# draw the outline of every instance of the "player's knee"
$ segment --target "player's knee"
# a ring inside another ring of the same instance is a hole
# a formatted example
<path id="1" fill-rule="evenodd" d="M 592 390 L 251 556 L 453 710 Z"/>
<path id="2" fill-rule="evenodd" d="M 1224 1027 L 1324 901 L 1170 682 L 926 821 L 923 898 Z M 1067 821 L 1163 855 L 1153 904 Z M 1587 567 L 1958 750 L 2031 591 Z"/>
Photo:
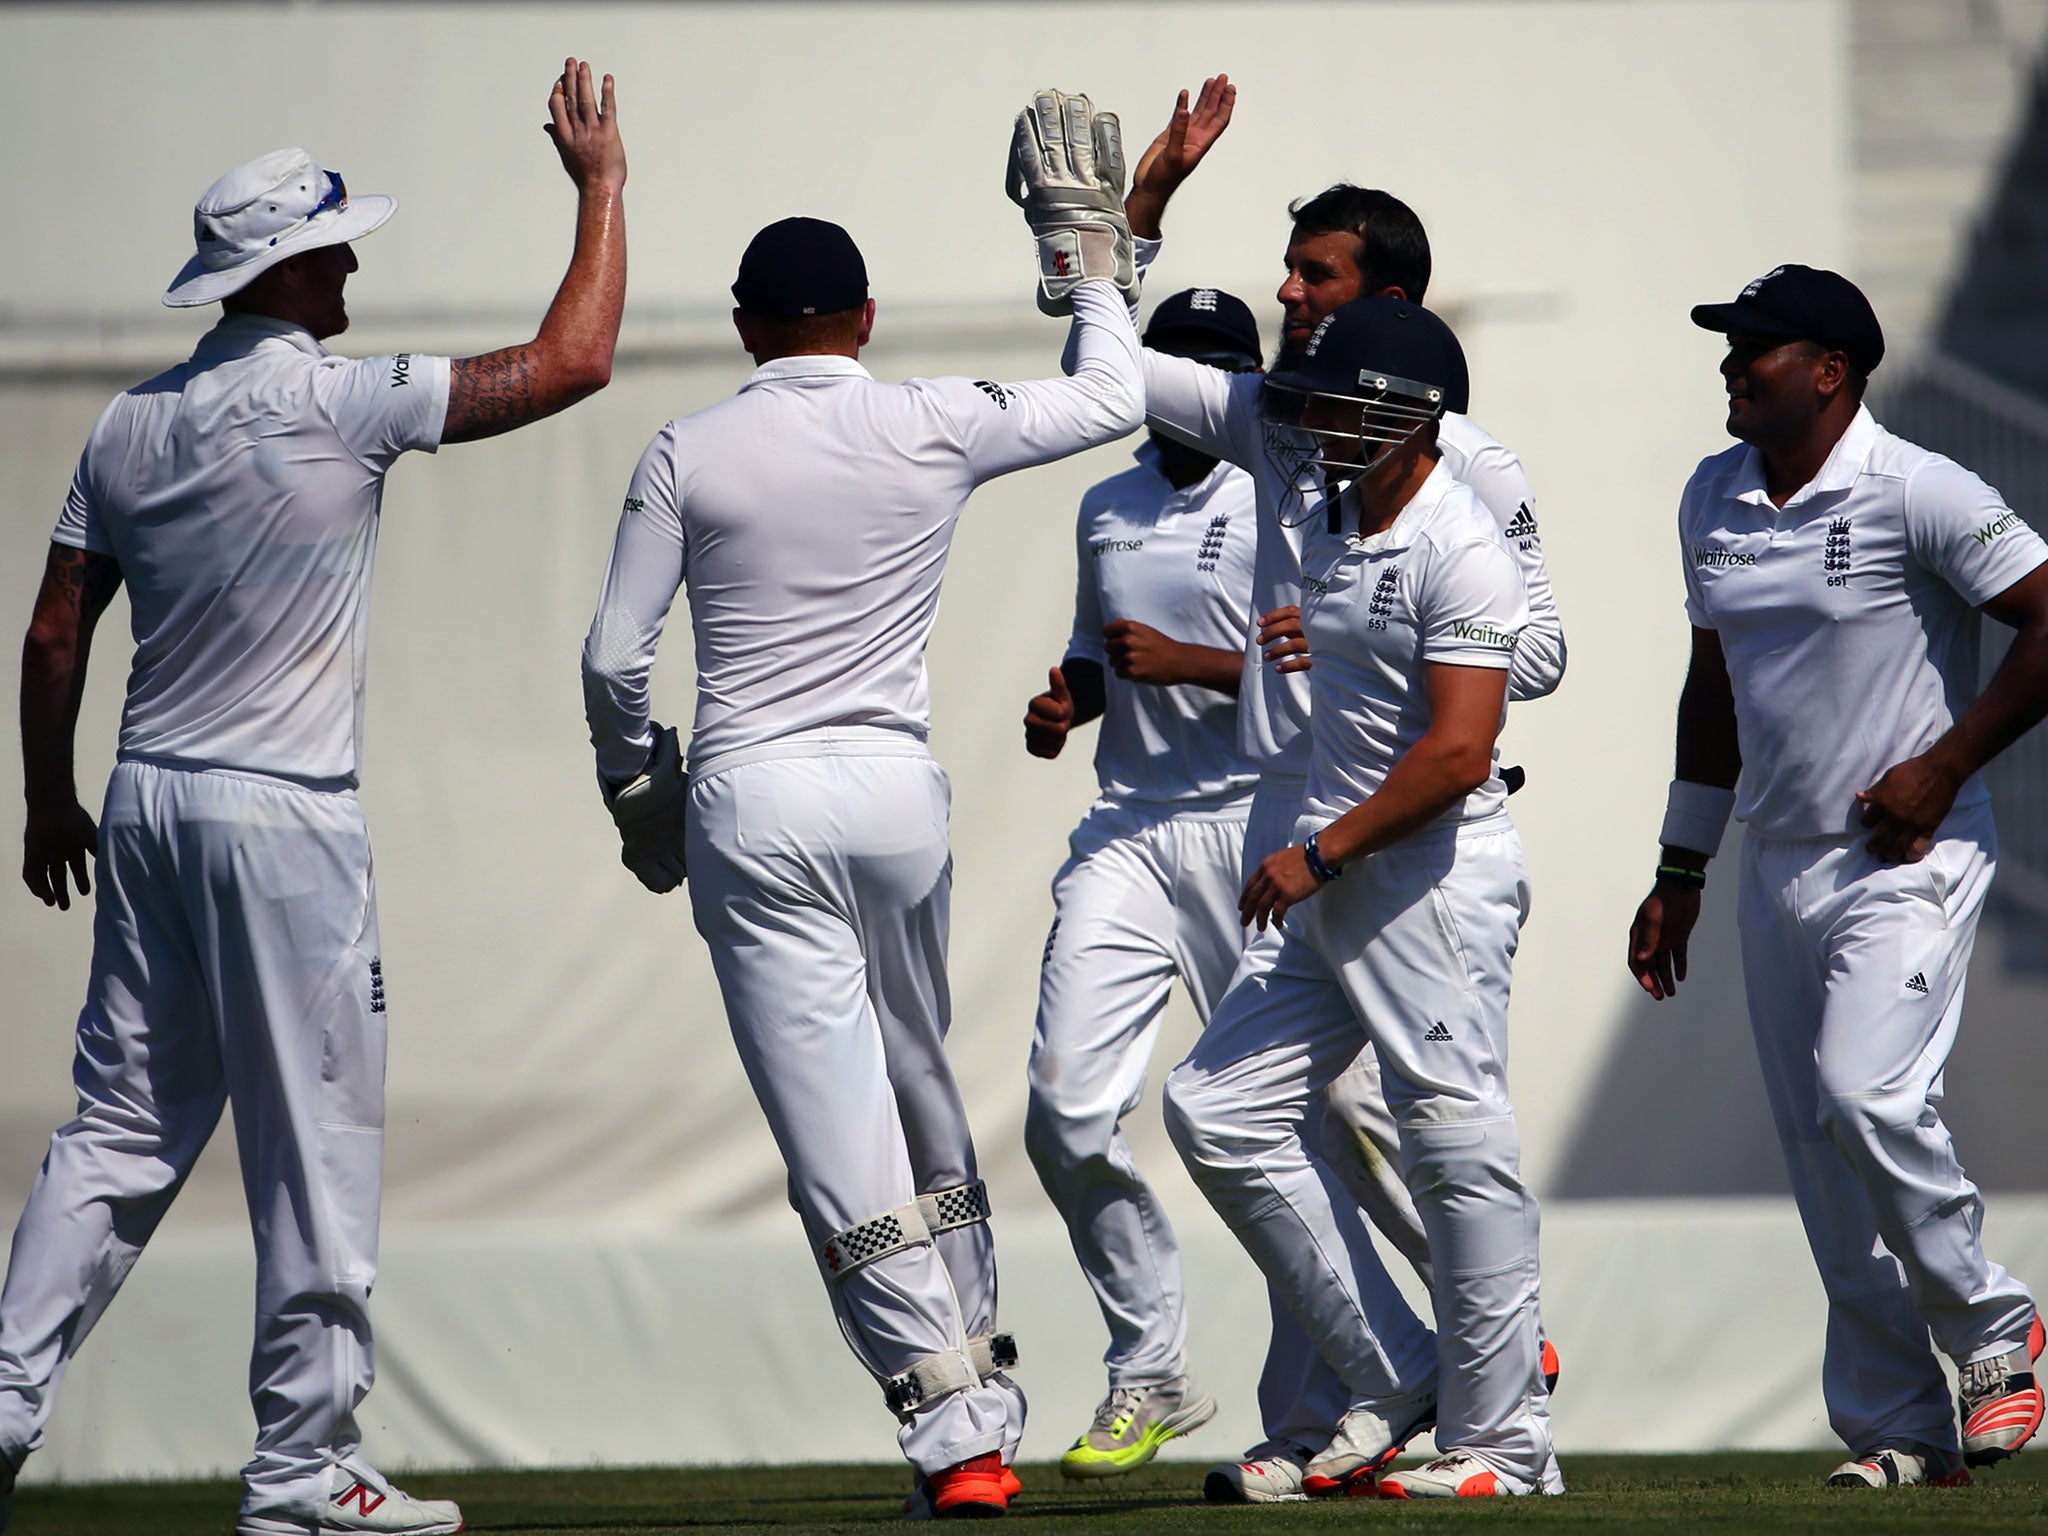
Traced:
<path id="1" fill-rule="evenodd" d="M 1913 1137 L 1924 1120 L 1933 1115 L 1924 1094 L 1906 1086 L 1876 1087 L 1861 1083 L 1841 1085 L 1822 1082 L 1818 1099 L 1817 1120 L 1824 1133 L 1856 1166 L 1864 1163 L 1875 1149 Z"/>
<path id="2" fill-rule="evenodd" d="M 1239 1107 L 1203 1076 L 1182 1066 L 1169 1075 L 1162 1095 L 1165 1125 L 1169 1136 L 1190 1171 L 1199 1178 L 1204 1170 L 1223 1168 L 1244 1160 L 1247 1131 Z"/>
<path id="3" fill-rule="evenodd" d="M 1057 1095 L 1042 1093 L 1034 1080 L 1026 1111 L 1025 1142 L 1027 1152 L 1043 1181 L 1072 1173 L 1094 1160 L 1106 1160 L 1116 1121 L 1062 1101 Z"/>

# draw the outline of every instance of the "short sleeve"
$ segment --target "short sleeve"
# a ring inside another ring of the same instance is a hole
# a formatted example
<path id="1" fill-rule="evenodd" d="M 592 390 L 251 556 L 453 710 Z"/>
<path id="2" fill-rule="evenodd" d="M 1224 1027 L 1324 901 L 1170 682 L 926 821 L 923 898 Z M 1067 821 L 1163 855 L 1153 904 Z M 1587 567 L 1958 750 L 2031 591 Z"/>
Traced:
<path id="1" fill-rule="evenodd" d="M 52 534 L 52 542 L 95 553 L 112 554 L 113 550 L 103 525 L 97 500 L 91 489 L 88 471 L 89 452 L 81 456 Z"/>
<path id="2" fill-rule="evenodd" d="M 1930 457 L 1908 477 L 1904 511 L 1909 550 L 1916 561 L 1945 580 L 1974 607 L 1983 605 L 2048 560 L 2048 544 L 1995 490 L 1976 475 L 1945 458 Z"/>
<path id="3" fill-rule="evenodd" d="M 1689 484 L 1681 500 L 1678 518 L 1678 548 L 1685 594 L 1684 605 L 1688 619 L 1695 628 L 1713 630 L 1717 627 L 1707 613 L 1697 575 L 1698 568 L 1692 556 L 1689 532 L 1690 513 L 1693 502 L 1693 487 Z"/>
<path id="4" fill-rule="evenodd" d="M 1492 539 L 1470 539 L 1438 551 L 1428 564 L 1414 598 L 1422 660 L 1427 663 L 1509 669 L 1520 633 L 1528 623 L 1527 602 L 1520 571 L 1506 549 Z"/>
<path id="5" fill-rule="evenodd" d="M 1073 625 L 1064 655 L 1089 660 L 1099 665 L 1108 664 L 1103 636 L 1104 622 L 1091 536 L 1095 524 L 1091 499 L 1084 498 L 1076 528 L 1076 588 Z"/>
<path id="6" fill-rule="evenodd" d="M 359 360 L 337 360 L 321 370 L 316 382 L 324 405 L 344 441 L 359 458 L 379 469 L 388 469 L 404 451 L 433 451 L 439 447 L 447 416 L 452 366 L 448 358 L 421 354 L 397 354 Z"/>

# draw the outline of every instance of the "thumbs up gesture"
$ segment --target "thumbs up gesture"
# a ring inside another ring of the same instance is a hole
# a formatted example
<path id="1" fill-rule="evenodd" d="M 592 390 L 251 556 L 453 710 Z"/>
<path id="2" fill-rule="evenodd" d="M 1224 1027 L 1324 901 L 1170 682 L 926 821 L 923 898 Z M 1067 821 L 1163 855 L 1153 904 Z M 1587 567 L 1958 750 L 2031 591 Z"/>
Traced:
<path id="1" fill-rule="evenodd" d="M 1060 754 L 1075 718 L 1074 701 L 1060 666 L 1049 668 L 1049 689 L 1031 699 L 1024 720 L 1026 749 L 1033 755 L 1047 759 L 1055 758 Z"/>

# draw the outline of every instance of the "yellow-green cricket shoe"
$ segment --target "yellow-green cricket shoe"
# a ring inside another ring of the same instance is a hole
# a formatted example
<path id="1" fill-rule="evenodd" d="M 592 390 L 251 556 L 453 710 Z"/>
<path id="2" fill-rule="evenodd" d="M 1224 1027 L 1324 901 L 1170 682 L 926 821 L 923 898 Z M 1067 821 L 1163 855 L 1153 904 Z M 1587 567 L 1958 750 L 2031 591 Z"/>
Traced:
<path id="1" fill-rule="evenodd" d="M 1061 1458 L 1060 1473 L 1071 1480 L 1121 1476 L 1149 1462 L 1169 1439 L 1192 1431 L 1212 1418 L 1217 1408 L 1212 1396 L 1196 1391 L 1185 1376 L 1161 1384 L 1139 1387 L 1113 1387 L 1097 1409 L 1092 1425 Z"/>

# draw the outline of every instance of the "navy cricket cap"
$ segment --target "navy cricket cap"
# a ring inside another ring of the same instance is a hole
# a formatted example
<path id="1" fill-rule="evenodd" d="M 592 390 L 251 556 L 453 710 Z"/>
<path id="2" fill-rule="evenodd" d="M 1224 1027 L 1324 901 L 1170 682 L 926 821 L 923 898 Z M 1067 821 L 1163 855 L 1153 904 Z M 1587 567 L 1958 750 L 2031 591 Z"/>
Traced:
<path id="1" fill-rule="evenodd" d="M 1374 381 L 1384 377 L 1441 391 L 1445 409 L 1460 410 L 1469 391 L 1467 367 L 1461 345 L 1447 324 L 1431 310 L 1394 295 L 1373 295 L 1354 300 L 1333 310 L 1316 328 L 1298 355 L 1269 375 L 1269 383 L 1286 390 L 1372 398 L 1381 393 Z"/>
<path id="2" fill-rule="evenodd" d="M 861 253 L 848 232 L 837 224 L 806 217 L 791 217 L 769 225 L 754 236 L 743 255 L 731 291 L 740 309 L 765 316 L 796 317 L 834 313 L 861 306 L 869 296 L 867 271 Z"/>
<path id="3" fill-rule="evenodd" d="M 1156 306 L 1143 333 L 1144 344 L 1152 349 L 1226 367 L 1240 365 L 1253 370 L 1261 364 L 1263 355 L 1258 326 L 1250 308 L 1237 296 L 1212 288 L 1191 288 L 1171 295 Z"/>
<path id="4" fill-rule="evenodd" d="M 1855 284 L 1834 271 L 1790 264 L 1779 266 L 1747 285 L 1732 303 L 1695 306 L 1690 312 L 1693 323 L 1711 331 L 1810 341 L 1845 352 L 1851 365 L 1866 376 L 1879 365 L 1885 350 L 1882 328 L 1867 298 Z"/>

